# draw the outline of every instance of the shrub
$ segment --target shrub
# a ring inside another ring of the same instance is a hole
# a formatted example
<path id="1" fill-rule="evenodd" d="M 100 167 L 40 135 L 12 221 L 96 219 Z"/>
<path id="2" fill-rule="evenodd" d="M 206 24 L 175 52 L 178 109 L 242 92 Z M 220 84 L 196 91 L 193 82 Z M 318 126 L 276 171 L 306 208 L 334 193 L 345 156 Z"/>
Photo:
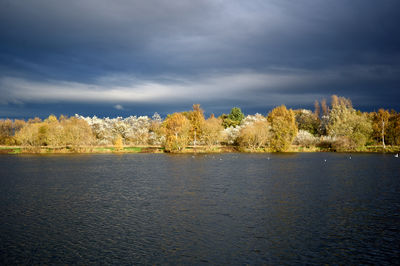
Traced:
<path id="1" fill-rule="evenodd" d="M 318 140 L 314 135 L 309 132 L 305 130 L 299 130 L 299 131 L 293 142 L 293 144 L 302 146 L 307 147 L 314 146 L 317 144 Z"/>

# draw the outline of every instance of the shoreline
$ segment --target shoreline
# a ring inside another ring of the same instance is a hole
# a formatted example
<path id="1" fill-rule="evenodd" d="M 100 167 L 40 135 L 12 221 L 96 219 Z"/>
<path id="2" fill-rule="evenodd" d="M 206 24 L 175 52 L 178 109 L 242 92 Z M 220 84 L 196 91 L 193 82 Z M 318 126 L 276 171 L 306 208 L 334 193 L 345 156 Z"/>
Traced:
<path id="1" fill-rule="evenodd" d="M 251 150 L 247 149 L 242 149 L 236 146 L 217 146 L 213 147 L 199 146 L 195 147 L 191 146 L 186 147 L 183 151 L 175 152 L 166 152 L 162 146 L 138 146 L 125 146 L 121 149 L 118 149 L 112 146 L 97 146 L 75 147 L 34 147 L 12 146 L 0 146 L 0 154 L 6 154 L 10 155 L 21 154 L 121 154 L 144 153 L 164 153 L 177 154 L 226 153 L 317 153 L 321 152 L 344 153 L 370 153 L 395 154 L 400 152 L 400 146 L 387 146 L 384 148 L 381 146 L 368 146 L 363 150 L 349 150 L 337 151 L 315 147 L 305 147 L 292 145 L 286 152 L 275 152 L 264 149 Z"/>

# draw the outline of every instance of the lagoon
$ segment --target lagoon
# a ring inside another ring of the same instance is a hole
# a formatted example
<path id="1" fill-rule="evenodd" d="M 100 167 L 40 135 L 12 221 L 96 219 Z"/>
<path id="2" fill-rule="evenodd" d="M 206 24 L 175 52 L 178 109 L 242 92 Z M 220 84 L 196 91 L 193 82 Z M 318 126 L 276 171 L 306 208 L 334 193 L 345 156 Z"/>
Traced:
<path id="1" fill-rule="evenodd" d="M 223 154 L 139 154 L 23 155 L 0 155 L 0 264 L 230 264 L 235 265 L 256 264 L 400 264 L 400 160 L 392 155 L 378 154 L 303 153 L 265 154 L 228 153 Z"/>

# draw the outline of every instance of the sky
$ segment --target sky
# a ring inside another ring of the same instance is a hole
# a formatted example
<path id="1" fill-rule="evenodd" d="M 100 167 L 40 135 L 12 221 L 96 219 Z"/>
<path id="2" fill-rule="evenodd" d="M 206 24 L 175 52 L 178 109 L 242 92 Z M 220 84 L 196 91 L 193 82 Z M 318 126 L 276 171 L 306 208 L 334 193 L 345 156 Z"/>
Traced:
<path id="1" fill-rule="evenodd" d="M 200 104 L 207 114 L 229 113 L 231 107 L 238 106 L 247 114 L 261 113 L 265 115 L 273 108 L 282 104 L 292 108 L 312 108 L 315 100 L 329 99 L 332 94 L 350 98 L 357 109 L 371 111 L 383 108 L 400 110 L 400 0 L 248 0 L 244 1 L 228 0 L 145 0 L 71 0 L 67 1 L 47 0 L 0 0 L 0 118 L 14 118 L 45 117 L 50 114 L 61 115 L 108 116 L 151 115 L 156 111 L 164 116 L 169 113 L 190 110 L 193 104 Z"/>

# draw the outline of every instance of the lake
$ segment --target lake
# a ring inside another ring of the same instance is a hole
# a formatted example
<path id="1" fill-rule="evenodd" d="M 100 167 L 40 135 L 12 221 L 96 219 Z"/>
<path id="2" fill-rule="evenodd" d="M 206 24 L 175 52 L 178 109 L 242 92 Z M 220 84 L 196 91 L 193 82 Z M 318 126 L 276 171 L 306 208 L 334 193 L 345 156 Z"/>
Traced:
<path id="1" fill-rule="evenodd" d="M 274 264 L 375 264 L 400 265 L 400 159 L 391 155 L 373 154 L 306 153 L 292 154 L 231 154 L 176 155 L 156 154 L 40 155 L 0 155 L 0 264 L 215 264 L 242 265 Z"/>

